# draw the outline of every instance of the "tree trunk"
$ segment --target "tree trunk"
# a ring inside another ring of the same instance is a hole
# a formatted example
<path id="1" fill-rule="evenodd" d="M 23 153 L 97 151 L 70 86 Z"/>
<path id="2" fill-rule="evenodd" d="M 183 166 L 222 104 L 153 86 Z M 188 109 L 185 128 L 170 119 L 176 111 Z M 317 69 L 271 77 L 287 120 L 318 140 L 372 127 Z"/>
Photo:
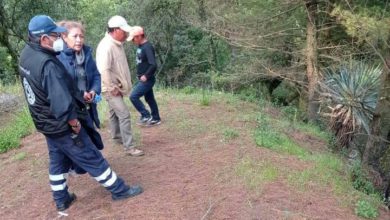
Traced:
<path id="1" fill-rule="evenodd" d="M 18 64 L 17 66 L 18 60 L 18 55 L 16 51 L 11 44 L 9 40 L 9 29 L 7 23 L 7 21 L 5 15 L 5 9 L 2 1 L 0 1 L 0 45 L 6 48 L 8 53 L 11 57 L 12 59 L 11 64 L 12 62 L 12 66 L 15 75 L 18 75 Z"/>
<path id="2" fill-rule="evenodd" d="M 382 165 L 390 163 L 386 160 L 385 152 L 389 153 L 388 148 L 390 145 L 389 141 L 390 127 L 390 111 L 389 113 L 390 105 L 390 61 L 389 56 L 385 65 L 384 72 L 382 76 L 378 102 L 371 125 L 371 133 L 368 138 L 362 160 L 362 164 L 364 168 L 368 172 L 376 187 L 381 189 L 385 191 L 389 184 L 390 178 L 390 168 Z"/>
<path id="3" fill-rule="evenodd" d="M 318 97 L 318 93 L 316 89 L 319 78 L 319 74 L 317 61 L 318 57 L 317 46 L 317 29 L 316 25 L 317 7 L 317 0 L 307 0 L 305 2 L 307 13 L 307 22 L 306 45 L 306 66 L 308 85 L 308 105 L 307 109 L 309 121 L 315 121 L 317 118 L 319 106 Z"/>

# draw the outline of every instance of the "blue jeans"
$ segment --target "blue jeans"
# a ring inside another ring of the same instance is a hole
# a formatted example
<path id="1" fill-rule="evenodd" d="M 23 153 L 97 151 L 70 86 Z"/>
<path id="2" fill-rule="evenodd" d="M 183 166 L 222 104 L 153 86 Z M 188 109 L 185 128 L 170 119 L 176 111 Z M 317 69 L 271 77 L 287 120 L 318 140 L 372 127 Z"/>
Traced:
<path id="1" fill-rule="evenodd" d="M 148 117 L 153 116 L 151 117 L 155 120 L 160 120 L 160 117 L 157 103 L 155 99 L 153 91 L 153 87 L 155 83 L 155 77 L 152 77 L 145 82 L 139 81 L 137 83 L 133 89 L 130 96 L 130 99 L 132 103 L 137 110 L 141 115 L 143 117 Z M 146 109 L 144 104 L 143 103 L 140 99 L 143 95 L 144 97 L 146 102 L 149 106 L 151 111 L 151 113 Z"/>
<path id="2" fill-rule="evenodd" d="M 80 132 L 77 136 L 73 136 L 70 133 L 61 137 L 51 138 L 53 137 L 46 137 L 49 153 L 49 158 L 50 162 L 49 167 L 49 175 L 50 185 L 53 193 L 53 197 L 57 205 L 60 205 L 67 201 L 69 197 L 67 181 L 68 171 L 72 164 L 75 164 L 82 169 L 86 171 L 108 190 L 113 194 L 121 194 L 127 191 L 129 188 L 121 178 L 113 171 L 111 169 L 109 165 L 100 152 L 94 145 L 84 129 L 82 128 Z"/>

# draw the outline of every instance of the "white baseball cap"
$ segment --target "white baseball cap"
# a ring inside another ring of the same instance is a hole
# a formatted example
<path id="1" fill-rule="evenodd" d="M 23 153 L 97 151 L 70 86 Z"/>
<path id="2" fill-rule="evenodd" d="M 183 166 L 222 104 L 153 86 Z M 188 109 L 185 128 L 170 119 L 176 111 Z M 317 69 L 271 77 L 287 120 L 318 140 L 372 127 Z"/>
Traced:
<path id="1" fill-rule="evenodd" d="M 128 36 L 127 41 L 132 41 L 135 36 L 142 35 L 144 34 L 144 29 L 140 26 L 133 26 L 131 29 L 130 33 L 129 31 L 129 38 Z"/>
<path id="2" fill-rule="evenodd" d="M 124 31 L 129 33 L 131 30 L 131 26 L 129 26 L 126 20 L 121 16 L 116 15 L 116 16 L 111 17 L 108 22 L 108 27 L 111 28 L 119 28 Z"/>

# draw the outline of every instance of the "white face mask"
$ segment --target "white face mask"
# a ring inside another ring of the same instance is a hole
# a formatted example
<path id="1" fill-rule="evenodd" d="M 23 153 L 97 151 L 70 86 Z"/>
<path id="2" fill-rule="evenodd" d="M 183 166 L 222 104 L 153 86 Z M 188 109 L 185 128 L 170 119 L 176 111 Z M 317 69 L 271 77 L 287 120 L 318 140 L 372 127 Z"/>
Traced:
<path id="1" fill-rule="evenodd" d="M 62 38 L 59 38 L 53 42 L 53 50 L 56 52 L 60 52 L 64 50 L 64 42 Z"/>
<path id="2" fill-rule="evenodd" d="M 64 50 L 64 44 L 65 44 L 62 38 L 60 37 L 58 37 L 54 42 L 53 40 L 53 45 L 52 47 L 53 51 L 58 52 L 60 52 Z M 52 39 L 47 35 L 43 35 L 47 37 L 52 41 Z"/>

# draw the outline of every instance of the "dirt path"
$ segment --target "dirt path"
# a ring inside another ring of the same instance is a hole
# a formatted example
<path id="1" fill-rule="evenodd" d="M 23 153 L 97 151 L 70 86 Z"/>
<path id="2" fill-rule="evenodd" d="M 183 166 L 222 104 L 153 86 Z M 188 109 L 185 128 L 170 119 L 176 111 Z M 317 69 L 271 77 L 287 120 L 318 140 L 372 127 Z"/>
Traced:
<path id="1" fill-rule="evenodd" d="M 159 100 L 165 103 L 160 106 L 164 121 L 160 127 L 135 129 L 142 148 L 146 153 L 145 157 L 135 158 L 123 155 L 121 147 L 112 144 L 106 127 L 102 131 L 106 147 L 103 152 L 115 171 L 129 183 L 141 183 L 145 190 L 142 195 L 125 201 L 113 202 L 109 194 L 91 178 L 87 175 L 69 178 L 70 190 L 78 194 L 78 200 L 67 212 L 70 216 L 61 218 L 63 219 L 220 219 L 357 219 L 351 207 L 342 206 L 329 190 L 297 191 L 286 184 L 283 177 L 263 185 L 260 191 L 248 188 L 235 173 L 236 165 L 245 157 L 271 160 L 283 166 L 297 167 L 306 166 L 302 162 L 256 146 L 248 128 L 255 125 L 249 121 L 240 119 L 240 113 L 256 111 L 256 107 L 251 104 L 231 106 L 226 106 L 224 102 L 216 101 L 207 107 L 200 106 L 192 100 L 187 100 L 166 94 L 159 94 Z M 46 144 L 42 135 L 34 134 L 23 140 L 22 148 L 0 155 L 0 219 L 59 219 L 52 200 L 48 180 L 47 170 L 48 158 Z M 221 131 L 227 127 L 238 130 L 239 137 L 226 140 Z M 383 219 L 388 219 L 386 215 Z"/>

